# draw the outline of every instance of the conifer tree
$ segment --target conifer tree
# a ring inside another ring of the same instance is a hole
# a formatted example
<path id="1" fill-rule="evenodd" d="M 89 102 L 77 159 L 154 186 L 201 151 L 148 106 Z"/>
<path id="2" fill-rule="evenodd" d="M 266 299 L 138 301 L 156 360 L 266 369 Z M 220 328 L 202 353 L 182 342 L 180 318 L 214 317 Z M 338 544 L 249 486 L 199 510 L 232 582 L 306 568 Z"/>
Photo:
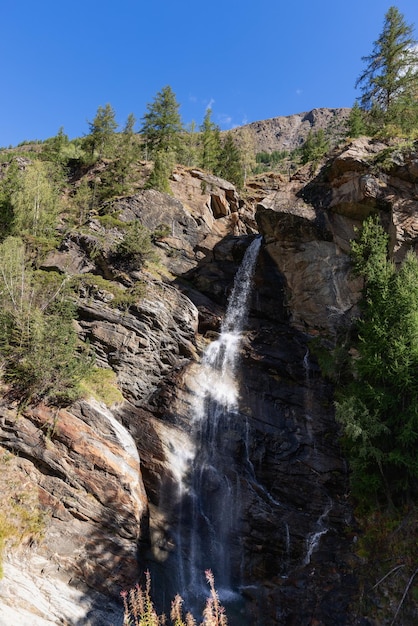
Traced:
<path id="1" fill-rule="evenodd" d="M 238 145 L 240 152 L 241 161 L 243 170 L 243 183 L 245 184 L 248 176 L 255 166 L 256 162 L 255 149 L 253 137 L 250 130 L 248 126 L 245 126 L 240 129 L 238 136 Z"/>
<path id="2" fill-rule="evenodd" d="M 41 161 L 35 161 L 23 171 L 19 173 L 17 189 L 12 195 L 11 201 L 13 212 L 13 223 L 12 230 L 17 235 L 25 234 L 37 237 L 54 235 L 56 221 L 59 210 L 59 190 L 54 182 L 49 164 Z"/>
<path id="3" fill-rule="evenodd" d="M 178 158 L 179 162 L 189 167 L 194 167 L 199 165 L 200 147 L 200 138 L 196 128 L 196 123 L 193 121 L 185 127 L 185 132 L 181 136 L 180 146 L 178 152 Z"/>
<path id="4" fill-rule="evenodd" d="M 231 133 L 227 133 L 218 159 L 217 174 L 236 185 L 240 189 L 243 185 L 243 168 L 240 150 L 235 143 Z"/>
<path id="5" fill-rule="evenodd" d="M 356 101 L 353 106 L 350 112 L 347 123 L 347 132 L 348 136 L 352 138 L 356 138 L 362 135 L 366 134 L 365 112 L 360 108 L 358 101 Z"/>
<path id="6" fill-rule="evenodd" d="M 398 270 L 388 258 L 388 237 L 376 218 L 369 218 L 364 224 L 358 240 L 352 243 L 354 271 L 364 278 L 364 291 L 361 303 L 362 315 L 358 327 L 358 337 L 351 361 L 353 375 L 351 380 L 339 394 L 336 418 L 343 424 L 351 465 L 353 491 L 364 506 L 380 505 L 385 499 L 389 503 L 400 503 L 417 494 L 418 460 L 416 453 L 418 438 L 418 259 L 414 253 L 409 253 Z"/>
<path id="7" fill-rule="evenodd" d="M 118 125 L 115 119 L 115 112 L 111 105 L 108 102 L 105 107 L 99 106 L 95 117 L 93 121 L 89 123 L 90 133 L 85 138 L 84 145 L 86 150 L 93 156 L 97 152 L 99 158 L 110 155 L 113 145 L 114 134 L 118 126 Z"/>
<path id="8" fill-rule="evenodd" d="M 175 161 L 175 153 L 169 150 L 160 150 L 155 154 L 154 165 L 146 185 L 146 188 L 153 189 L 166 193 L 171 193 L 169 182 L 169 179 L 174 167 Z"/>
<path id="9" fill-rule="evenodd" d="M 99 190 L 100 199 L 102 200 L 114 196 L 122 195 L 129 192 L 129 179 L 132 167 L 139 153 L 139 145 L 137 141 L 134 129 L 136 121 L 135 116 L 131 113 L 128 117 L 123 130 L 115 139 L 113 151 L 113 158 L 111 162 L 103 173 L 100 178 L 101 182 Z"/>
<path id="10" fill-rule="evenodd" d="M 301 149 L 301 158 L 303 165 L 311 161 L 315 166 L 326 153 L 329 147 L 329 143 L 326 137 L 323 129 L 314 132 L 310 130 L 306 140 Z"/>
<path id="11" fill-rule="evenodd" d="M 170 86 L 165 86 L 155 97 L 152 103 L 147 105 L 147 111 L 142 119 L 141 133 L 144 139 L 146 150 L 146 158 L 153 158 L 157 152 L 166 151 L 176 152 L 178 148 L 180 134 L 182 130 L 182 125 L 178 102 L 174 93 Z"/>
<path id="12" fill-rule="evenodd" d="M 63 153 L 64 149 L 68 146 L 69 140 L 68 135 L 65 134 L 63 127 L 59 127 L 58 134 L 46 141 L 43 147 L 42 153 L 44 158 L 59 164 L 63 161 Z"/>
<path id="13" fill-rule="evenodd" d="M 203 122 L 200 128 L 202 135 L 202 146 L 201 167 L 216 174 L 218 168 L 220 152 L 221 151 L 220 128 L 211 120 L 212 110 L 208 107 Z"/>
<path id="14" fill-rule="evenodd" d="M 372 112 L 377 119 L 381 118 L 384 123 L 400 120 L 399 104 L 404 100 L 410 102 L 411 93 L 416 91 L 418 80 L 418 52 L 416 47 L 417 43 L 413 36 L 413 27 L 407 24 L 403 16 L 395 6 L 391 6 L 385 16 L 383 31 L 375 42 L 372 53 L 361 59 L 367 64 L 365 69 L 358 79 L 355 86 L 361 88 L 362 93 L 360 104 L 363 109 Z"/>

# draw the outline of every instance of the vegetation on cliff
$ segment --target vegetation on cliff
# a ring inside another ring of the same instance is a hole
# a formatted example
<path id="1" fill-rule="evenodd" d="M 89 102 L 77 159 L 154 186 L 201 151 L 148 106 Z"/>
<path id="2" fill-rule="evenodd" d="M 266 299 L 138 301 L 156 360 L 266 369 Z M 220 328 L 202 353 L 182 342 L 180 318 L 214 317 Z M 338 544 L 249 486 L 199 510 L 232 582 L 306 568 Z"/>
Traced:
<path id="1" fill-rule="evenodd" d="M 358 323 L 356 342 L 351 347 L 350 369 L 352 378 L 340 391 L 337 406 L 337 419 L 343 424 L 346 442 L 351 462 L 353 492 L 360 501 L 376 507 L 385 500 L 390 505 L 407 503 L 417 496 L 418 466 L 416 451 L 418 435 L 418 258 L 409 252 L 398 270 L 388 256 L 388 236 L 376 218 L 370 217 L 364 224 L 358 239 L 352 242 L 353 269 L 364 278 L 363 298 L 361 302 L 362 316 Z"/>
<path id="2" fill-rule="evenodd" d="M 386 13 L 382 32 L 374 43 L 372 54 L 362 58 L 366 65 L 355 86 L 360 87 L 362 92 L 358 107 L 353 109 L 350 126 L 351 133 L 355 136 L 362 134 L 385 134 L 393 136 L 412 132 L 416 134 L 418 122 L 418 59 L 417 42 L 413 35 L 413 27 L 407 24 L 403 16 L 395 6 L 391 6 Z"/>
<path id="3" fill-rule="evenodd" d="M 255 154 L 249 137 L 221 133 L 208 110 L 198 133 L 194 126 L 183 128 L 174 92 L 167 86 L 157 95 L 144 116 L 141 131 L 136 134 L 133 114 L 119 133 L 112 105 L 99 107 L 85 138 L 70 141 L 62 129 L 46 142 L 1 151 L 0 194 L 0 355 L 2 380 L 12 397 L 23 403 L 35 403 L 41 400 L 54 404 L 69 403 L 81 394 L 95 395 L 111 403 L 123 400 L 115 387 L 115 374 L 95 368 L 94 355 L 76 333 L 77 301 L 81 293 L 88 296 L 104 292 L 110 306 L 125 312 L 144 296 L 144 283 L 127 275 L 156 260 L 155 240 L 172 232 L 165 223 L 152 232 L 137 219 L 125 224 L 114 207 L 114 200 L 147 187 L 170 193 L 170 178 L 176 163 L 205 169 L 243 188 L 249 173 L 276 168 L 289 172 L 289 166 L 321 162 L 332 143 L 332 137 L 322 130 L 310 132 L 304 144 L 297 150 Z M 344 441 L 351 465 L 353 494 L 362 509 L 397 509 L 373 538 L 378 523 L 373 517 L 358 545 L 364 559 L 373 559 L 385 533 L 394 541 L 394 518 L 401 528 L 403 511 L 413 511 L 418 473 L 416 450 L 418 435 L 418 264 L 416 256 L 410 253 L 398 269 L 387 256 L 387 237 L 376 219 L 367 220 L 353 248 L 353 268 L 365 280 L 361 315 L 338 385 L 337 418 L 344 428 Z M 347 132 L 352 138 L 364 132 L 375 135 L 416 139 L 418 126 L 416 57 L 412 32 L 394 6 L 386 14 L 384 30 L 359 81 L 363 88 L 363 98 L 353 108 Z M 69 233 L 86 241 L 86 256 L 97 262 L 94 274 L 86 271 L 70 280 L 63 272 L 40 270 L 48 253 L 56 250 Z M 10 532 L 0 517 L 0 551 Z M 412 532 L 415 522 L 411 520 L 404 544 L 412 552 Z M 414 574 L 413 563 L 405 560 L 406 584 Z M 38 510 L 28 526 L 38 532 Z M 373 167 L 382 167 L 384 161 L 374 162 Z M 180 625 L 183 617 L 174 617 Z"/>

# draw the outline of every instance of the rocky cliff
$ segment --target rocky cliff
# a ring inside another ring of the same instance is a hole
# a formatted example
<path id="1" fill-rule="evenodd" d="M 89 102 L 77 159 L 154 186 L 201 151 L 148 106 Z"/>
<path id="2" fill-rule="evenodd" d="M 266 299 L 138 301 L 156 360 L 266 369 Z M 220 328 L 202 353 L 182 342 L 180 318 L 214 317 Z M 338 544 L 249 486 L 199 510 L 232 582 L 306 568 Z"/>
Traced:
<path id="1" fill-rule="evenodd" d="M 300 147 L 306 139 L 310 131 L 315 132 L 322 130 L 334 146 L 344 136 L 347 119 L 350 112 L 350 108 L 318 108 L 308 112 L 304 112 L 288 116 L 277 117 L 252 123 L 236 129 L 234 132 L 238 135 L 245 129 L 252 141 L 255 152 L 291 151 Z"/>
<path id="2" fill-rule="evenodd" d="M 353 517 L 348 498 L 347 466 L 338 444 L 338 429 L 334 419 L 332 385 L 322 378 L 315 356 L 315 341 L 331 348 L 356 316 L 361 285 L 350 273 L 349 242 L 365 215 L 378 211 L 391 234 L 394 259 L 401 259 L 406 249 L 417 245 L 417 208 L 418 160 L 417 151 L 361 139 L 343 146 L 316 173 L 303 168 L 290 181 L 276 174 L 253 182 L 245 203 L 230 184 L 197 170 L 177 169 L 171 182 L 173 196 L 143 190 L 112 205 L 121 221 L 139 220 L 151 230 L 164 223 L 169 229 L 155 241 L 161 264 L 143 268 L 121 265 L 111 254 L 110 242 L 121 235 L 92 215 L 86 232 L 67 232 L 59 250 L 44 260 L 44 267 L 70 274 L 91 274 L 107 279 L 79 292 L 77 326 L 80 337 L 93 345 L 99 366 L 114 370 L 124 401 L 108 407 L 88 397 L 61 411 L 46 406 L 26 407 L 19 415 L 14 404 L 3 399 L 0 412 L 0 441 L 5 481 L 14 499 L 31 496 L 31 507 L 42 512 L 42 532 L 29 534 L 19 546 L 5 545 L 4 576 L 0 583 L 1 623 L 40 626 L 59 624 L 108 626 L 122 623 L 119 591 L 143 580 L 144 568 L 151 568 L 156 589 L 176 593 L 179 548 L 175 533 L 182 506 L 178 485 L 183 479 L 194 444 L 190 437 L 191 408 L 196 394 L 196 375 L 205 346 L 217 337 L 232 283 L 247 247 L 258 232 L 263 236 L 238 371 L 239 403 L 233 428 L 221 435 L 231 461 L 228 480 L 239 487 L 234 532 L 228 545 L 235 586 L 240 592 L 240 603 L 231 609 L 230 624 L 363 624 L 356 612 L 356 560 L 352 548 Z M 127 290 L 140 281 L 144 294 L 126 308 L 114 306 L 111 285 Z M 213 479 L 206 486 L 216 496 L 219 486 Z"/>

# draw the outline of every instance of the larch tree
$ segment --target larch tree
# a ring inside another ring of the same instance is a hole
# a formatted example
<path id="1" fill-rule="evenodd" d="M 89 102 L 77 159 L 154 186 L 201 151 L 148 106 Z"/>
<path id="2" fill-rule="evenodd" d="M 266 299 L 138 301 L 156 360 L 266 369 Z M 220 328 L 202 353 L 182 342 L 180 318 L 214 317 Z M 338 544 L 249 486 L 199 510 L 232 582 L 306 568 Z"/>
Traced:
<path id="1" fill-rule="evenodd" d="M 255 148 L 253 136 L 248 126 L 243 126 L 239 131 L 237 136 L 238 146 L 240 150 L 241 160 L 243 171 L 243 183 L 245 184 L 248 176 L 254 168 L 256 164 Z"/>
<path id="2" fill-rule="evenodd" d="M 403 503 L 417 495 L 418 459 L 416 454 L 418 438 L 418 260 L 411 250 L 398 269 L 388 257 L 388 236 L 376 218 L 370 217 L 364 223 L 358 239 L 352 242 L 353 271 L 364 279 L 363 297 L 360 303 L 362 315 L 357 328 L 358 336 L 351 350 L 351 377 L 347 385 L 340 386 L 336 408 L 336 418 L 342 424 L 351 466 L 351 480 L 353 492 L 363 505 L 372 507 L 384 503 Z"/>
<path id="3" fill-rule="evenodd" d="M 112 149 L 114 134 L 118 126 L 115 117 L 115 112 L 111 105 L 108 102 L 104 107 L 100 106 L 98 107 L 96 115 L 92 122 L 89 122 L 90 133 L 85 138 L 84 144 L 86 149 L 93 156 L 96 152 L 99 158 L 109 155 Z"/>
<path id="4" fill-rule="evenodd" d="M 170 86 L 165 86 L 155 97 L 152 103 L 147 104 L 147 111 L 142 119 L 142 126 L 140 131 L 143 137 L 146 149 L 146 158 L 154 157 L 157 152 L 167 151 L 176 152 L 178 148 L 179 140 L 182 129 L 182 123 L 179 111 L 179 106 L 174 93 Z"/>
<path id="5" fill-rule="evenodd" d="M 99 198 L 103 200 L 111 197 L 128 193 L 129 189 L 129 182 L 133 164 L 139 155 L 139 144 L 134 130 L 136 121 L 135 116 L 131 113 L 128 117 L 122 132 L 115 137 L 113 152 L 113 159 L 104 172 L 101 174 L 100 179 Z"/>
<path id="6" fill-rule="evenodd" d="M 413 27 L 407 24 L 403 16 L 395 6 L 391 6 L 385 16 L 383 31 L 375 42 L 372 53 L 361 59 L 366 63 L 366 67 L 354 85 L 362 90 L 360 104 L 363 109 L 383 118 L 384 123 L 399 120 L 399 110 L 403 101 L 410 102 L 411 93 L 416 92 L 418 79 L 418 55 L 417 42 L 413 36 Z"/>
<path id="7" fill-rule="evenodd" d="M 207 108 L 203 122 L 200 128 L 202 135 L 202 146 L 201 165 L 203 168 L 216 174 L 219 162 L 219 156 L 221 151 L 220 128 L 211 119 L 212 112 L 211 108 Z"/>
<path id="8" fill-rule="evenodd" d="M 37 237 L 54 236 L 56 222 L 59 211 L 59 190 L 53 179 L 48 163 L 36 160 L 20 173 L 16 192 L 12 194 L 11 201 L 13 213 L 12 233 L 19 235 L 23 234 Z"/>
<path id="9" fill-rule="evenodd" d="M 218 161 L 217 174 L 236 185 L 238 188 L 242 188 L 244 182 L 241 152 L 234 140 L 231 133 L 227 133 L 222 146 Z"/>

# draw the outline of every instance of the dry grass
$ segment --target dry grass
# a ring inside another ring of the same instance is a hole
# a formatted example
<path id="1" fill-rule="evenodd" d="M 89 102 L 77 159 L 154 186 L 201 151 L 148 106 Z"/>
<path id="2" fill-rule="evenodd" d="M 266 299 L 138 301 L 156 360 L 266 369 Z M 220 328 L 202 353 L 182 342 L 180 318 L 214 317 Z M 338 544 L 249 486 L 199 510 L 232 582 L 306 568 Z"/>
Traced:
<path id="1" fill-rule="evenodd" d="M 125 591 L 121 593 L 124 604 L 124 626 L 166 626 L 170 623 L 173 626 L 196 626 L 196 622 L 193 616 L 189 612 L 184 615 L 183 608 L 183 601 L 181 596 L 177 595 L 172 603 L 169 622 L 165 615 L 158 615 L 155 609 L 150 595 L 151 579 L 149 572 L 145 572 L 146 580 L 145 589 L 138 585 L 128 592 Z M 209 569 L 205 573 L 210 590 L 210 594 L 206 602 L 205 608 L 203 612 L 203 620 L 199 626 L 227 626 L 227 619 L 224 608 L 220 603 L 215 587 L 213 574 Z"/>
<path id="2" fill-rule="evenodd" d="M 29 544 L 42 538 L 45 526 L 45 514 L 39 505 L 37 492 L 33 490 L 33 486 L 25 474 L 19 466 L 18 458 L 8 451 L 0 447 L 0 483 L 2 487 L 2 495 L 0 503 L 0 579 L 3 574 L 2 561 L 5 550 L 16 548 L 25 544 Z"/>

